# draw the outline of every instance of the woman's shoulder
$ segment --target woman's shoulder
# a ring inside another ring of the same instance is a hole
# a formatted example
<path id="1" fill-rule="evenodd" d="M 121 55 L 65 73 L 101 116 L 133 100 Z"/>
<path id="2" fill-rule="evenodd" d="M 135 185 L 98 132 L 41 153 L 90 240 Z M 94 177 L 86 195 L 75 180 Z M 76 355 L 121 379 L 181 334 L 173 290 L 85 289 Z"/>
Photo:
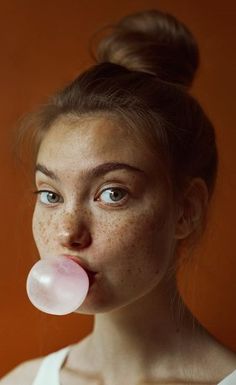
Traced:
<path id="1" fill-rule="evenodd" d="M 7 374 L 0 380 L 0 385 L 32 385 L 34 379 L 36 375 L 43 360 L 43 356 L 35 359 L 29 360 L 22 363 L 17 366 Z"/>

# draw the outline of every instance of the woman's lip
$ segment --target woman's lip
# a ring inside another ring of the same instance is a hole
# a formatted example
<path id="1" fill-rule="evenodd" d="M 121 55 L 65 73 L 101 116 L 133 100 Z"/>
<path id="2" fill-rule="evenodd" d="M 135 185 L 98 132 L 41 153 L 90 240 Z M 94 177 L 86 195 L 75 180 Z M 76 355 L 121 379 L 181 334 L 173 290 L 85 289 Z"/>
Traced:
<path id="1" fill-rule="evenodd" d="M 98 273 L 95 271 L 90 270 L 87 265 L 86 262 L 82 261 L 79 257 L 75 257 L 74 255 L 63 254 L 63 258 L 64 257 L 71 259 L 79 265 L 85 270 L 88 275 L 94 276 L 94 275 Z"/>
<path id="2" fill-rule="evenodd" d="M 72 260 L 81 266 L 86 272 L 88 276 L 90 285 L 94 282 L 95 276 L 98 273 L 93 271 L 92 271 L 87 267 L 86 263 L 79 258 L 79 257 L 63 254 L 63 256 L 68 258 Z"/>

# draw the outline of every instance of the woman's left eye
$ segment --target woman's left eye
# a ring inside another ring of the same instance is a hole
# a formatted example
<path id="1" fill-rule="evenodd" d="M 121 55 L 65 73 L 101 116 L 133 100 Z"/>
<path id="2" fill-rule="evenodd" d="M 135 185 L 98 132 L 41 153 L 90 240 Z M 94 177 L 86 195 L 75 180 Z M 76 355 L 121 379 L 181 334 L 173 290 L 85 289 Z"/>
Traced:
<path id="1" fill-rule="evenodd" d="M 119 203 L 122 199 L 128 195 L 126 194 L 128 194 L 126 190 L 119 188 L 110 188 L 103 190 L 100 194 L 98 200 L 104 202 L 104 203 L 113 204 Z"/>

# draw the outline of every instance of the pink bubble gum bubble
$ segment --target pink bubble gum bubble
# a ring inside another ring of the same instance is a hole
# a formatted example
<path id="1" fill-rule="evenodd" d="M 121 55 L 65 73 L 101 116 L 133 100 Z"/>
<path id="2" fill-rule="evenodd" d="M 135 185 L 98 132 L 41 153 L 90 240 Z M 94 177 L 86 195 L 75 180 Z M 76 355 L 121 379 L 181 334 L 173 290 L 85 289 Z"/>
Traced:
<path id="1" fill-rule="evenodd" d="M 71 313 L 80 307 L 86 297 L 89 287 L 89 279 L 85 270 L 78 264 L 75 261 L 63 256 L 47 258 L 34 263 L 35 264 L 30 271 L 27 278 L 26 288 L 28 296 L 34 306 L 45 313 L 57 315 L 63 315 Z"/>

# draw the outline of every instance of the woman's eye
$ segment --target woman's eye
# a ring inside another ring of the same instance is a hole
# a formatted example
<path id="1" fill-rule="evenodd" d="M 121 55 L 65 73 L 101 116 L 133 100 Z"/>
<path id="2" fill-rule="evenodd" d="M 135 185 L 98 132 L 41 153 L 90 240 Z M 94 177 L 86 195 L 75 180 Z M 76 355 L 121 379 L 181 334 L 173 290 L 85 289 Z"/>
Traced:
<path id="1" fill-rule="evenodd" d="M 35 195 L 36 193 L 39 197 L 40 202 L 47 205 L 54 204 L 58 203 L 62 201 L 62 198 L 56 193 L 52 191 L 42 190 L 38 190 L 40 191 L 35 191 Z"/>
<path id="2" fill-rule="evenodd" d="M 119 188 L 109 188 L 107 189 L 102 191 L 100 195 L 98 200 L 102 201 L 105 203 L 111 204 L 120 202 L 126 195 L 127 197 L 127 191 L 123 189 Z"/>

